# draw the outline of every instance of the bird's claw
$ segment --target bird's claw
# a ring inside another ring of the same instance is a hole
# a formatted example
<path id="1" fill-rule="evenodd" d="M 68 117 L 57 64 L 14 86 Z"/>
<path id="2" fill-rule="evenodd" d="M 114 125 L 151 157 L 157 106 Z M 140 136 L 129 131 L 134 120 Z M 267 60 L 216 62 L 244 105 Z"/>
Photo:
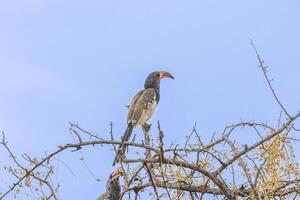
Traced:
<path id="1" fill-rule="evenodd" d="M 149 124 L 145 123 L 143 126 L 143 128 L 147 131 L 149 131 L 151 127 L 151 124 Z"/>

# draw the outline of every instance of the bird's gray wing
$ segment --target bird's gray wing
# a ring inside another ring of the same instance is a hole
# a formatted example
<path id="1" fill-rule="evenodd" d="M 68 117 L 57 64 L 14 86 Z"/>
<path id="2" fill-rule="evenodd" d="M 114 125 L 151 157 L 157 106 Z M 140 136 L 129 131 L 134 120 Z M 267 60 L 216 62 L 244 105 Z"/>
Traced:
<path id="1" fill-rule="evenodd" d="M 146 122 L 152 114 L 153 110 L 152 106 L 155 101 L 155 106 L 156 104 L 156 93 L 154 89 L 153 88 L 149 88 L 142 91 L 142 92 L 136 100 L 136 102 L 133 110 L 129 119 L 134 125 L 139 122 Z M 147 116 L 145 115 L 149 115 L 150 113 L 150 116 Z"/>
<path id="2" fill-rule="evenodd" d="M 133 98 L 129 107 L 127 118 L 127 123 L 129 123 L 127 124 L 132 123 L 133 127 L 134 126 L 136 122 L 132 121 L 133 120 L 133 116 L 137 115 L 135 114 L 134 114 L 136 107 L 137 102 L 139 98 L 140 98 L 144 91 L 145 90 L 142 90 L 138 92 Z"/>

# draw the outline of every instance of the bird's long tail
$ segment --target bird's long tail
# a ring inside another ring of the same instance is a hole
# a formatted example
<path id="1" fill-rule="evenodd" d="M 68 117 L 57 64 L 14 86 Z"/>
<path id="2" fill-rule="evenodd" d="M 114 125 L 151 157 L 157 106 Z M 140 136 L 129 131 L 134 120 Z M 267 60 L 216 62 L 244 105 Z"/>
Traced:
<path id="1" fill-rule="evenodd" d="M 126 146 L 127 145 L 121 144 L 118 149 L 113 164 L 113 166 L 119 162 L 121 156 L 125 153 L 126 147 Z M 127 142 L 131 136 L 133 130 L 133 126 L 130 122 L 127 127 L 125 132 L 121 140 L 122 140 L 122 143 L 125 142 Z"/>

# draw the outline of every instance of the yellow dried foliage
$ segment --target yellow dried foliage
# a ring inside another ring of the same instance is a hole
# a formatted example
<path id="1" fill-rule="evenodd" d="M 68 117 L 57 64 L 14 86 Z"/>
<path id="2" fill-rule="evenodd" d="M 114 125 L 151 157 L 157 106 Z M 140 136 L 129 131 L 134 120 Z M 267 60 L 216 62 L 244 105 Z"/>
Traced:
<path id="1" fill-rule="evenodd" d="M 262 180 L 258 188 L 264 195 L 265 199 L 272 199 L 279 188 L 284 184 L 284 180 L 286 180 L 287 176 L 294 175 L 294 177 L 298 177 L 299 171 L 297 164 L 292 158 L 294 157 L 293 154 L 292 149 L 287 150 L 286 146 L 289 141 L 287 136 L 283 134 L 280 134 L 268 142 L 261 146 L 258 153 L 260 157 L 265 163 L 263 169 L 265 177 Z"/>
<path id="2" fill-rule="evenodd" d="M 207 160 L 200 160 L 197 162 L 197 166 L 201 168 L 206 170 L 209 169 L 210 165 L 209 161 Z"/>
<path id="3" fill-rule="evenodd" d="M 180 169 L 178 168 L 175 173 L 175 178 L 176 182 L 182 182 L 184 179 L 184 175 L 182 174 Z"/>

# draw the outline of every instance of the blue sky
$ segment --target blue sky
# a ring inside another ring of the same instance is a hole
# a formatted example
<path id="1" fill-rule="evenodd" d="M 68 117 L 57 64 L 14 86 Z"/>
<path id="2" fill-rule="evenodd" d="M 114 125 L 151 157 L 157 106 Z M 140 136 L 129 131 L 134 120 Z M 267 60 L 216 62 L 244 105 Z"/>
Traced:
<path id="1" fill-rule="evenodd" d="M 151 72 L 157 70 L 165 70 L 170 72 L 176 77 L 175 81 L 163 79 L 161 89 L 161 101 L 151 121 L 153 124 L 159 119 L 168 141 L 180 142 L 196 122 L 203 137 L 208 139 L 212 133 L 220 131 L 227 125 L 242 120 L 254 120 L 275 123 L 280 111 L 265 83 L 249 40 L 253 39 L 257 47 L 268 65 L 275 89 L 289 111 L 293 113 L 300 110 L 300 86 L 299 82 L 300 66 L 299 54 L 300 50 L 299 1 L 260 0 L 244 1 L 200 1 L 158 0 L 148 1 L 133 0 L 123 1 L 78 1 L 13 0 L 0 2 L 0 93 L 0 129 L 4 131 L 14 151 L 20 154 L 27 152 L 32 155 L 41 156 L 46 152 L 52 152 L 58 145 L 72 141 L 68 132 L 68 121 L 78 122 L 82 127 L 108 138 L 109 121 L 113 122 L 115 136 L 120 137 L 125 129 L 127 112 L 124 106 L 128 104 L 135 92 L 142 88 L 145 77 Z M 110 172 L 113 152 L 104 148 L 97 147 L 86 149 L 82 152 L 90 168 L 102 181 L 97 183 L 80 160 L 80 153 L 67 153 L 61 156 L 77 176 L 72 175 L 68 170 L 60 166 L 57 179 L 62 185 L 61 192 L 57 195 L 62 199 L 94 199 L 104 188 L 105 180 Z M 0 172 L 0 189 L 5 189 L 10 178 L 7 174 Z M 1 161 L 5 163 L 8 159 L 2 148 L 0 152 Z"/>

